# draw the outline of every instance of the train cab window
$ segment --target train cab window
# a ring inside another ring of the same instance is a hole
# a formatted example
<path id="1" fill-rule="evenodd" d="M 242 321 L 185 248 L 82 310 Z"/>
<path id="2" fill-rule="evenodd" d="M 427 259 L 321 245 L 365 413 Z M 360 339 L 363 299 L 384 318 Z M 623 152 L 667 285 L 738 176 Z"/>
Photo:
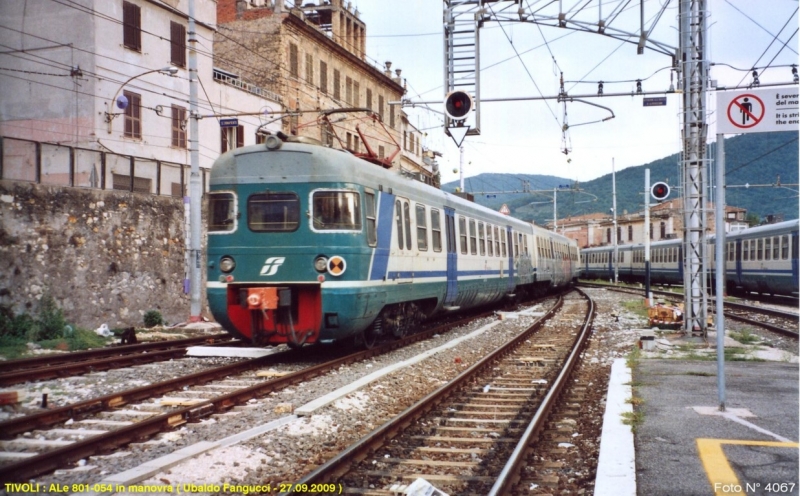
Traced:
<path id="1" fill-rule="evenodd" d="M 781 258 L 786 261 L 789 257 L 789 239 L 788 235 L 785 235 L 781 236 Z"/>
<path id="2" fill-rule="evenodd" d="M 295 193 L 287 192 L 268 192 L 254 194 L 249 197 L 247 203 L 247 217 L 248 227 L 255 232 L 287 232 L 294 231 L 299 227 L 300 209 L 299 197 Z"/>
<path id="3" fill-rule="evenodd" d="M 427 251 L 428 247 L 428 234 L 426 218 L 425 206 L 417 203 L 415 206 L 416 213 L 417 233 L 417 239 L 418 249 L 421 251 Z"/>
<path id="4" fill-rule="evenodd" d="M 335 191 L 326 190 L 314 192 L 312 198 L 312 210 L 313 228 L 317 230 L 361 230 L 361 218 L 359 193 L 351 191 Z"/>
<path id="5" fill-rule="evenodd" d="M 432 240 L 433 250 L 436 252 L 441 252 L 442 248 L 441 228 L 440 215 L 439 210 L 435 209 L 431 209 L 430 214 L 431 225 L 432 235 Z"/>
<path id="6" fill-rule="evenodd" d="M 481 256 L 485 256 L 486 252 L 485 226 L 482 222 L 478 224 L 478 231 L 479 253 Z"/>
<path id="7" fill-rule="evenodd" d="M 398 249 L 403 249 L 404 245 L 403 232 L 402 207 L 402 204 L 400 200 L 396 200 L 395 211 L 396 221 L 396 225 L 398 244 Z"/>
<path id="8" fill-rule="evenodd" d="M 763 239 L 758 239 L 757 242 L 756 256 L 756 260 L 760 260 L 759 261 L 763 260 Z"/>
<path id="9" fill-rule="evenodd" d="M 501 256 L 500 239 L 498 226 L 494 226 L 494 232 L 495 252 L 496 256 Z"/>
<path id="10" fill-rule="evenodd" d="M 469 222 L 469 226 L 470 248 L 470 252 L 473 256 L 477 254 L 477 245 L 476 226 L 476 221 L 471 219 Z"/>
<path id="11" fill-rule="evenodd" d="M 411 250 L 412 241 L 411 238 L 411 229 L 410 208 L 408 200 L 403 202 L 404 220 L 405 233 L 406 243 L 406 249 Z"/>
<path id="12" fill-rule="evenodd" d="M 208 232 L 229 232 L 235 229 L 236 212 L 235 208 L 234 195 L 231 193 L 220 193 L 212 192 L 207 194 L 208 202 Z"/>
<path id="13" fill-rule="evenodd" d="M 772 252 L 771 247 L 771 238 L 766 238 L 764 241 L 765 248 L 764 249 L 764 260 L 771 260 L 771 256 Z"/>
<path id="14" fill-rule="evenodd" d="M 376 246 L 377 242 L 376 225 L 376 208 L 375 193 L 370 191 L 365 191 L 365 213 L 367 232 L 367 240 L 369 246 Z"/>
<path id="15" fill-rule="evenodd" d="M 487 241 L 488 257 L 494 257 L 493 243 L 492 228 L 491 224 L 486 226 Z"/>
<path id="16" fill-rule="evenodd" d="M 467 224 L 466 220 L 463 216 L 459 216 L 459 224 L 460 246 L 460 251 L 463 255 L 467 253 Z"/>
<path id="17" fill-rule="evenodd" d="M 772 238 L 773 252 L 773 257 L 772 255 L 773 260 L 779 260 L 780 258 L 780 248 L 779 237 L 774 237 Z"/>

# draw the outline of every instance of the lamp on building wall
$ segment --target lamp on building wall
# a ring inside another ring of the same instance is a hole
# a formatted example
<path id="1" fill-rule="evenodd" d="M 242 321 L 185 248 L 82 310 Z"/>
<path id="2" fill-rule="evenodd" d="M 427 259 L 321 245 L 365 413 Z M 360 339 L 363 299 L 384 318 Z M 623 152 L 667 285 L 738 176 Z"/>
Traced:
<path id="1" fill-rule="evenodd" d="M 118 88 L 110 102 L 106 103 L 107 109 L 105 113 L 105 120 L 108 125 L 107 133 L 111 134 L 112 130 L 112 122 L 115 117 L 122 114 L 111 112 L 111 107 L 116 103 L 117 108 L 124 111 L 127 107 L 129 103 L 127 97 L 120 95 L 121 90 L 131 81 L 145 75 L 157 72 L 171 76 L 175 76 L 178 72 L 178 68 L 174 66 L 169 66 L 158 69 L 147 71 L 132 77 L 127 80 Z"/>

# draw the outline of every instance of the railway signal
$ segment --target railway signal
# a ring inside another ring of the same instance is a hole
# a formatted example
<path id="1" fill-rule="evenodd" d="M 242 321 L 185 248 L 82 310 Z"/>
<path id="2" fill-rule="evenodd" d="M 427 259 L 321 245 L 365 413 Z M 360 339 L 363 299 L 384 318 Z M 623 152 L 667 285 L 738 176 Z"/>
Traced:
<path id="1" fill-rule="evenodd" d="M 669 184 L 662 182 L 657 182 L 652 185 L 651 190 L 651 194 L 654 199 L 660 202 L 664 201 L 669 195 L 670 191 Z"/>
<path id="2" fill-rule="evenodd" d="M 472 96 L 467 92 L 460 90 L 455 90 L 448 94 L 445 99 L 445 112 L 447 116 L 455 121 L 463 121 L 469 113 L 474 107 L 474 102 Z"/>

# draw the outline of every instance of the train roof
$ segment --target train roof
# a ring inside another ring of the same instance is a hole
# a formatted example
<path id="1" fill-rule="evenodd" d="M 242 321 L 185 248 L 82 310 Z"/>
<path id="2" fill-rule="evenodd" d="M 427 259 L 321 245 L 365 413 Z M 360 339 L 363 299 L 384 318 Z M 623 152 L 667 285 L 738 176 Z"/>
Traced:
<path id="1" fill-rule="evenodd" d="M 519 231 L 532 233 L 575 245 L 576 241 L 529 222 L 507 216 L 468 200 L 358 158 L 346 151 L 318 145 L 290 141 L 282 143 L 279 147 L 271 149 L 263 144 L 252 145 L 235 149 L 221 155 L 212 166 L 209 182 L 211 187 L 223 187 L 234 184 L 286 183 L 299 182 L 311 183 L 320 182 L 349 183 L 364 185 L 381 185 L 392 194 L 415 200 L 453 208 L 461 213 L 484 219 L 493 218 L 494 223 L 512 226 Z"/>

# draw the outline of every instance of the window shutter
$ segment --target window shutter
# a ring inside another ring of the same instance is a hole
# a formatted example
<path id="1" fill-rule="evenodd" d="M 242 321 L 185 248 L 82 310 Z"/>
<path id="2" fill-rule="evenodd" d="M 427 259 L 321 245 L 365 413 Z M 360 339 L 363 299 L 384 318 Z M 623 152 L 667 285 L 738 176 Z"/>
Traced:
<path id="1" fill-rule="evenodd" d="M 175 22 L 171 22 L 171 61 L 173 65 L 180 67 L 185 67 L 186 63 L 186 30 L 183 25 Z"/>
<path id="2" fill-rule="evenodd" d="M 228 143 L 227 128 L 221 128 L 221 140 L 220 153 L 224 153 L 229 150 L 228 149 Z"/>
<path id="3" fill-rule="evenodd" d="M 238 125 L 236 129 L 236 147 L 239 148 L 244 146 L 244 130 L 242 125 Z"/>

